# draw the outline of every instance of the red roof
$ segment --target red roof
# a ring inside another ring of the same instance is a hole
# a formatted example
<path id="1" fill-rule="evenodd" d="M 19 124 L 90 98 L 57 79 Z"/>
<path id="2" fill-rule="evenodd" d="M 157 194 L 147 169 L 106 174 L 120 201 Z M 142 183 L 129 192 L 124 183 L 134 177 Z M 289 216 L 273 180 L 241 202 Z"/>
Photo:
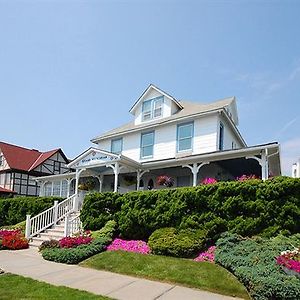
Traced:
<path id="1" fill-rule="evenodd" d="M 58 151 L 62 151 L 60 149 L 56 149 L 51 151 L 45 152 L 41 152 L 37 150 L 33 149 L 29 149 L 14 145 L 2 142 L 0 142 L 0 148 L 10 168 L 13 169 L 25 171 L 29 171 L 35 168 L 46 160 Z"/>
<path id="2" fill-rule="evenodd" d="M 16 192 L 9 189 L 7 189 L 0 187 L 0 193 L 16 193 Z"/>

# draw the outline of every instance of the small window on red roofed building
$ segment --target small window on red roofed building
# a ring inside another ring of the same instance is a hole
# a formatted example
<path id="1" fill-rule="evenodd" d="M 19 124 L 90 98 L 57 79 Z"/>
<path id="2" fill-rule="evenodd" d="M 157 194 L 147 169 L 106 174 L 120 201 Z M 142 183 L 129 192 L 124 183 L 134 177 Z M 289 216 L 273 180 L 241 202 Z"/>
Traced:
<path id="1" fill-rule="evenodd" d="M 60 171 L 60 162 L 56 161 L 54 161 L 54 171 Z"/>
<path id="2" fill-rule="evenodd" d="M 4 158 L 3 155 L 0 155 L 0 166 L 3 166 L 4 162 Z"/>

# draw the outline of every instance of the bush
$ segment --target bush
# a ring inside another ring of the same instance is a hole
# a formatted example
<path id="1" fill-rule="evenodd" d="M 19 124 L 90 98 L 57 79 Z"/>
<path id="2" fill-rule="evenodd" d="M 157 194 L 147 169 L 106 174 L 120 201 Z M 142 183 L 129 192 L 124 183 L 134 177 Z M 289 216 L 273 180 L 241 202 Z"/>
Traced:
<path id="1" fill-rule="evenodd" d="M 58 241 L 61 248 L 74 248 L 79 246 L 82 245 L 91 243 L 93 239 L 89 235 L 85 234 L 83 234 L 73 237 L 65 237 Z"/>
<path id="2" fill-rule="evenodd" d="M 92 238 L 96 239 L 104 237 L 109 237 L 107 238 L 113 239 L 113 238 L 115 235 L 117 227 L 117 223 L 113 220 L 110 220 L 109 222 L 108 220 L 104 227 L 97 231 L 92 231 L 91 234 Z"/>
<path id="3" fill-rule="evenodd" d="M 2 230 L 0 231 L 1 247 L 3 249 L 7 249 L 14 250 L 25 249 L 29 247 L 28 241 L 27 240 L 22 233 L 18 230 Z"/>
<path id="4" fill-rule="evenodd" d="M 55 200 L 62 200 L 62 198 L 56 197 L 15 197 L 17 198 L 0 199 L 0 226 L 12 225 L 23 221 L 26 219 L 26 215 L 29 214 L 33 216 L 36 215 L 52 206 Z"/>
<path id="5" fill-rule="evenodd" d="M 118 223 L 121 236 L 127 239 L 137 239 L 146 240 L 157 229 L 165 227 L 204 229 L 208 231 L 208 238 L 212 241 L 217 240 L 222 232 L 228 231 L 246 236 L 261 234 L 268 237 L 281 233 L 290 234 L 300 232 L 300 179 L 284 177 L 278 177 L 265 181 L 257 180 L 222 182 L 194 187 L 148 191 L 137 191 L 124 194 L 108 193 L 101 194 L 97 193 L 88 195 L 84 202 L 81 219 L 86 229 L 100 229 L 107 220 L 113 219 Z"/>
<path id="6" fill-rule="evenodd" d="M 48 241 L 43 241 L 41 245 L 39 247 L 39 251 L 41 251 L 47 248 L 58 248 L 60 247 L 59 242 L 60 241 L 52 239 Z"/>
<path id="7" fill-rule="evenodd" d="M 200 230 L 178 230 L 174 228 L 163 228 L 155 231 L 149 238 L 148 243 L 150 247 L 153 254 L 172 256 L 179 257 L 191 257 L 198 253 L 199 251 L 203 249 L 205 242 L 205 232 Z"/>
<path id="8" fill-rule="evenodd" d="M 105 225 L 107 221 L 114 219 L 114 215 L 120 210 L 121 206 L 120 199 L 120 195 L 117 193 L 108 192 L 103 194 L 95 192 L 96 193 L 90 193 L 86 195 L 80 217 L 82 221 L 84 228 L 91 230 L 97 230 L 101 228 Z"/>
<path id="9" fill-rule="evenodd" d="M 293 276 L 289 276 L 282 271 L 280 266 L 276 264 L 275 257 L 279 255 L 284 250 L 289 249 L 293 249 L 295 244 L 300 245 L 300 234 L 293 236 L 289 238 L 281 236 L 268 240 L 268 239 L 257 237 L 252 239 L 248 238 L 243 238 L 235 234 L 227 234 L 217 241 L 217 247 L 215 253 L 215 261 L 223 266 L 233 273 L 247 288 L 254 299 L 264 300 L 271 299 L 293 300 L 300 299 L 300 280 Z"/>
<path id="10" fill-rule="evenodd" d="M 74 248 L 46 248 L 41 251 L 42 255 L 44 259 L 61 263 L 72 264 L 76 264 L 92 256 L 105 250 L 107 245 L 112 241 L 113 231 L 114 233 L 115 222 L 108 221 L 105 225 L 103 229 L 102 234 L 94 238 L 90 243 L 86 244 L 82 244 Z M 103 233 L 106 232 L 106 234 Z"/>
<path id="11" fill-rule="evenodd" d="M 109 242 L 109 240 L 105 238 L 100 238 L 95 240 L 88 244 L 81 245 L 75 248 L 46 248 L 41 252 L 44 259 L 61 263 L 72 264 L 77 264 L 82 261 L 94 255 L 103 251 Z"/>

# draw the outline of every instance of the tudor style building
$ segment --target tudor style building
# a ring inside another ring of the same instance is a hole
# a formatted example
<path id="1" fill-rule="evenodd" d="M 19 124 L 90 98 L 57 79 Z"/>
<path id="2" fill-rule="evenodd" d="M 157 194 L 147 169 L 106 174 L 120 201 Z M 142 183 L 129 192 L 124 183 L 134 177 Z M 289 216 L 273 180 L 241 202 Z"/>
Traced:
<path id="1" fill-rule="evenodd" d="M 39 186 L 35 179 L 40 176 L 45 176 L 59 174 L 69 172 L 67 165 L 69 161 L 66 157 L 61 149 L 57 149 L 45 152 L 41 152 L 34 149 L 29 149 L 6 143 L 0 141 L 0 192 L 2 195 L 9 194 L 16 194 L 26 196 L 35 196 L 39 195 Z M 67 189 L 68 188 L 63 182 L 60 187 L 54 186 L 53 193 L 58 194 Z"/>
<path id="2" fill-rule="evenodd" d="M 151 84 L 129 110 L 133 117 L 131 122 L 93 138 L 94 147 L 88 149 L 68 164 L 69 168 L 77 170 L 75 172 L 38 178 L 42 182 L 41 195 L 62 192 L 52 188 L 53 184 L 61 188 L 63 181 L 70 187 L 73 179 L 76 183 L 75 190 L 77 194 L 80 179 L 95 177 L 97 182 L 95 189 L 102 191 L 115 191 L 124 192 L 137 189 L 153 189 L 162 188 L 157 183 L 158 176 L 167 175 L 173 178 L 175 187 L 196 185 L 206 177 L 213 177 L 219 180 L 231 180 L 244 174 L 254 174 L 266 180 L 270 175 L 276 176 L 281 174 L 279 147 L 277 142 L 260 145 L 248 146 L 238 129 L 239 121 L 235 97 L 231 97 L 208 104 L 195 102 L 180 101 L 157 87 Z M 68 189 L 67 195 L 72 194 Z"/>

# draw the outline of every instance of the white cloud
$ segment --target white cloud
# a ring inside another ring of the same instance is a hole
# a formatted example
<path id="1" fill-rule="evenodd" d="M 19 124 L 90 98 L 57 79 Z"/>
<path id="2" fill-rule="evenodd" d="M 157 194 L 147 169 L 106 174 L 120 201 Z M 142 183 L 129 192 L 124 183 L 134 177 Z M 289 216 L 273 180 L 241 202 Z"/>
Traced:
<path id="1" fill-rule="evenodd" d="M 281 159 L 282 171 L 283 175 L 291 175 L 292 165 L 294 163 L 300 158 L 300 136 L 299 138 L 295 138 L 282 143 L 281 146 Z"/>

